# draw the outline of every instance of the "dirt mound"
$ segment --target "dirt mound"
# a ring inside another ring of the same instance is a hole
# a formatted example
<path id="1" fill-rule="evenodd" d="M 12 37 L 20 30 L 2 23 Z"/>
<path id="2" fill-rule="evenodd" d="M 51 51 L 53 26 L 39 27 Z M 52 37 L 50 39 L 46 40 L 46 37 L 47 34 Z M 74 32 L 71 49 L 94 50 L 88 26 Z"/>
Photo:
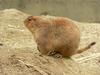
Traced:
<path id="1" fill-rule="evenodd" d="M 0 11 L 0 75 L 100 75 L 100 52 L 99 50 L 100 46 L 99 40 L 100 42 L 100 24 L 88 23 L 80 23 L 76 22 L 78 25 L 80 29 L 81 33 L 81 40 L 80 47 L 83 47 L 91 42 L 95 41 L 98 43 L 90 49 L 90 50 L 83 53 L 82 54 L 73 56 L 72 59 L 66 59 L 68 58 L 60 59 L 56 59 L 52 57 L 44 56 L 40 56 L 40 55 L 36 47 L 36 43 L 35 43 L 31 34 L 26 28 L 23 23 L 23 20 L 29 15 L 15 9 L 5 9 L 7 10 Z"/>

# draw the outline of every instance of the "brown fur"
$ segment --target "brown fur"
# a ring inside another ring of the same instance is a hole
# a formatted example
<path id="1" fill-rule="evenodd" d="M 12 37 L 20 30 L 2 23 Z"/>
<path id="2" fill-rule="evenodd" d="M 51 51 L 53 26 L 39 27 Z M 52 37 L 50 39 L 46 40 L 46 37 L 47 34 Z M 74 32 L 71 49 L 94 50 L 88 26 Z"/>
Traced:
<path id="1" fill-rule="evenodd" d="M 80 32 L 78 28 L 75 23 L 71 20 L 67 18 L 61 17 L 45 16 L 31 16 L 29 17 L 24 21 L 25 25 L 31 32 L 34 36 L 35 41 L 36 41 L 38 49 L 42 54 L 47 55 L 49 54 L 47 53 L 53 52 L 53 51 L 57 53 L 60 53 L 63 57 L 66 56 L 71 56 L 75 54 L 80 53 L 90 48 L 93 44 L 91 44 L 84 48 L 80 50 L 77 50 L 79 45 L 80 39 Z"/>

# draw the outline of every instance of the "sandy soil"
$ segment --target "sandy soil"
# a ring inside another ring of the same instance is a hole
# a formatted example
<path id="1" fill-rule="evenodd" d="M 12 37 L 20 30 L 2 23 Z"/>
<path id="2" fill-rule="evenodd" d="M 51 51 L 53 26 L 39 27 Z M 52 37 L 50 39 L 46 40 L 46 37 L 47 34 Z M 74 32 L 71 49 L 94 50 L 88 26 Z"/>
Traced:
<path id="1" fill-rule="evenodd" d="M 39 62 L 42 62 L 40 61 L 33 58 L 35 57 L 35 58 L 39 57 L 39 54 L 36 47 L 36 43 L 35 43 L 31 34 L 25 27 L 23 23 L 23 20 L 29 15 L 14 9 L 5 9 L 7 10 L 0 11 L 0 75 L 52 75 L 54 74 L 49 74 L 47 67 L 45 70 L 48 74 L 42 74 L 43 72 L 38 73 L 36 69 L 35 69 L 36 67 L 33 68 L 28 66 L 24 64 L 24 62 L 30 65 L 31 64 L 35 63 L 36 66 L 37 60 Z M 82 73 L 78 71 L 75 72 L 78 72 L 74 75 L 100 75 L 100 42 L 100 24 L 96 23 L 82 23 L 76 22 L 80 29 L 81 33 L 81 37 L 80 48 L 81 48 L 94 41 L 96 41 L 96 45 L 92 47 L 92 48 L 85 52 L 81 54 L 73 56 L 72 59 L 73 59 L 79 64 L 84 67 L 84 72 L 87 71 L 86 73 Z M 49 62 L 41 57 L 42 61 L 43 62 L 38 64 L 37 65 L 40 65 Z M 52 60 L 55 60 L 51 58 L 49 58 Z M 48 66 L 52 68 L 52 67 L 48 65 Z M 76 65 L 72 65 L 70 66 L 74 66 Z M 46 66 L 45 64 L 44 68 Z M 82 69 L 82 68 L 83 67 L 79 68 Z M 46 58 L 48 59 L 47 56 Z M 61 75 L 63 74 L 58 74 Z M 73 74 L 68 74 L 71 75 Z M 44 69 L 43 67 L 42 69 Z M 86 67 L 86 71 L 85 69 Z M 63 75 L 65 75 L 64 73 Z"/>

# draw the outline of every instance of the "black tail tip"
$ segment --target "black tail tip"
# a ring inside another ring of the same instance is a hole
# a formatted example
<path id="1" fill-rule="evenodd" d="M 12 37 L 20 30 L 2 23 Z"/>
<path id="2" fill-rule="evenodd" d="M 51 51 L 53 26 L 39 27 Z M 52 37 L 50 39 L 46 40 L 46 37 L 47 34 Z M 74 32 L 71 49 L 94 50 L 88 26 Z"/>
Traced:
<path id="1" fill-rule="evenodd" d="M 96 43 L 97 42 L 92 42 L 91 45 L 95 45 Z"/>

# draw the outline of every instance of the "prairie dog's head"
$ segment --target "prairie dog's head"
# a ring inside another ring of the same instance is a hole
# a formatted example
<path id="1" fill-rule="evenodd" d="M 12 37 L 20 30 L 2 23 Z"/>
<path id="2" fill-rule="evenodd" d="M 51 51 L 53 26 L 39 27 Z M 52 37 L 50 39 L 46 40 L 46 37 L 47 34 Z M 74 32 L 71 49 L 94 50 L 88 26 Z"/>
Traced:
<path id="1" fill-rule="evenodd" d="M 27 28 L 32 32 L 33 32 L 37 29 L 41 27 L 43 27 L 47 26 L 51 24 L 50 21 L 51 23 L 50 19 L 45 16 L 29 16 L 29 17 L 25 19 L 24 23 Z"/>
<path id="2" fill-rule="evenodd" d="M 25 19 L 24 23 L 27 28 L 31 31 L 33 32 L 38 26 L 38 22 L 36 21 L 39 21 L 40 18 L 37 16 L 29 16 L 29 17 Z"/>

